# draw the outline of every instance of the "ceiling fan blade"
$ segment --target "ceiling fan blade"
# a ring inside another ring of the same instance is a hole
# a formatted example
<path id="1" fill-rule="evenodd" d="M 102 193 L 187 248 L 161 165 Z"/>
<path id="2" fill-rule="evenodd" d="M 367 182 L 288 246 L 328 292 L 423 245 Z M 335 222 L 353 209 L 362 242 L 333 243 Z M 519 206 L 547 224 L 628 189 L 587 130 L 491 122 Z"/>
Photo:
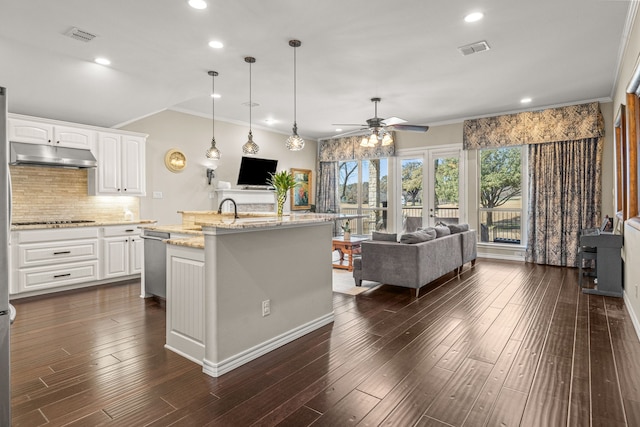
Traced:
<path id="1" fill-rule="evenodd" d="M 330 124 L 333 126 L 354 126 L 367 127 L 367 125 L 365 124 Z"/>
<path id="2" fill-rule="evenodd" d="M 429 126 L 416 125 L 396 124 L 397 125 L 386 126 L 387 130 L 409 131 L 414 132 L 424 132 L 428 131 L 429 127 Z"/>

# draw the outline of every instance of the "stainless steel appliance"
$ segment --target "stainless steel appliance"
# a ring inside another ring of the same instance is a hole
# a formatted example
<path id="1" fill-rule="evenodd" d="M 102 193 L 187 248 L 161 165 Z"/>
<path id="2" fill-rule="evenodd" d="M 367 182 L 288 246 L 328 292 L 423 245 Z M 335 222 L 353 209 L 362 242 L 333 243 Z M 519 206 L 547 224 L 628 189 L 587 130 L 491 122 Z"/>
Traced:
<path id="1" fill-rule="evenodd" d="M 145 293 L 154 295 L 166 299 L 166 244 L 162 241 L 170 238 L 170 233 L 151 230 L 144 230 L 142 237 L 144 240 L 144 281 Z"/>
<path id="2" fill-rule="evenodd" d="M 10 152 L 9 163 L 12 165 L 19 165 L 42 166 L 72 168 L 95 168 L 97 165 L 97 161 L 90 150 L 46 145 L 42 145 L 26 143 L 10 142 Z"/>
<path id="3" fill-rule="evenodd" d="M 11 422 L 10 371 L 10 325 L 15 314 L 15 310 L 9 305 L 9 267 L 8 252 L 11 209 L 10 186 L 8 159 L 7 126 L 7 110 L 6 89 L 0 86 L 0 221 L 0 373 L 0 426 L 9 426 Z"/>

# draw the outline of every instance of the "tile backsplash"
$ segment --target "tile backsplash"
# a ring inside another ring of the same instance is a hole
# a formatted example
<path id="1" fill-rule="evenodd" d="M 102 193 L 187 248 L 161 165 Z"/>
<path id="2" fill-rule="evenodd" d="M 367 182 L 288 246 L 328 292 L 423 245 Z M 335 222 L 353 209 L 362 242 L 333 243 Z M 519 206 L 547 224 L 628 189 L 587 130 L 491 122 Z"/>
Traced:
<path id="1" fill-rule="evenodd" d="M 116 221 L 124 219 L 124 209 L 129 209 L 133 214 L 134 219 L 139 219 L 139 198 L 128 196 L 89 196 L 87 189 L 87 177 L 88 171 L 84 169 L 72 169 L 24 166 L 10 166 L 12 189 L 12 222 L 25 221 L 60 220 L 83 219 L 102 221 Z"/>

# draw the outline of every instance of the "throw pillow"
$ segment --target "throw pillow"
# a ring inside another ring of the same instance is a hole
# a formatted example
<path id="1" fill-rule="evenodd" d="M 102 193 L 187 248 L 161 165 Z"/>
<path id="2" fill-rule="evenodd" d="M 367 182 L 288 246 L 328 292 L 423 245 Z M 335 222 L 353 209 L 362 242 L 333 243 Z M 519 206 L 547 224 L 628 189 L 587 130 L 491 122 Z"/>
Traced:
<path id="1" fill-rule="evenodd" d="M 454 234 L 469 230 L 469 225 L 467 224 L 449 224 L 448 227 L 452 235 L 453 234 Z"/>
<path id="2" fill-rule="evenodd" d="M 411 244 L 415 244 L 435 239 L 435 232 L 432 232 L 425 230 L 424 230 L 403 234 L 400 239 L 400 243 Z"/>
<path id="3" fill-rule="evenodd" d="M 377 241 L 390 241 L 397 242 L 397 234 L 395 233 L 388 233 L 373 231 L 372 234 L 372 240 Z"/>
<path id="4" fill-rule="evenodd" d="M 434 228 L 436 232 L 436 238 L 439 238 L 451 234 L 449 227 L 445 226 L 436 226 Z"/>

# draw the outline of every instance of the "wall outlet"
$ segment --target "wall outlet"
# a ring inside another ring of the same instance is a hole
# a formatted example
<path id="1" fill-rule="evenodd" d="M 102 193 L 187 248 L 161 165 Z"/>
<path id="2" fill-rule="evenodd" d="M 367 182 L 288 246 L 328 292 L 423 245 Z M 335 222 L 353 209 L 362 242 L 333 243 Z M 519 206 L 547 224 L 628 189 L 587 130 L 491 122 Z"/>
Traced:
<path id="1" fill-rule="evenodd" d="M 262 301 L 262 316 L 264 317 L 270 314 L 270 300 L 266 300 Z"/>
<path id="2" fill-rule="evenodd" d="M 208 195 L 209 199 L 215 199 L 216 197 L 216 193 L 214 192 L 209 192 Z"/>
<path id="3" fill-rule="evenodd" d="M 163 197 L 163 193 L 160 191 L 154 191 L 152 197 L 154 199 L 162 199 Z"/>
<path id="4" fill-rule="evenodd" d="M 638 299 L 638 286 L 639 288 L 638 284 L 635 284 L 635 298 Z"/>

